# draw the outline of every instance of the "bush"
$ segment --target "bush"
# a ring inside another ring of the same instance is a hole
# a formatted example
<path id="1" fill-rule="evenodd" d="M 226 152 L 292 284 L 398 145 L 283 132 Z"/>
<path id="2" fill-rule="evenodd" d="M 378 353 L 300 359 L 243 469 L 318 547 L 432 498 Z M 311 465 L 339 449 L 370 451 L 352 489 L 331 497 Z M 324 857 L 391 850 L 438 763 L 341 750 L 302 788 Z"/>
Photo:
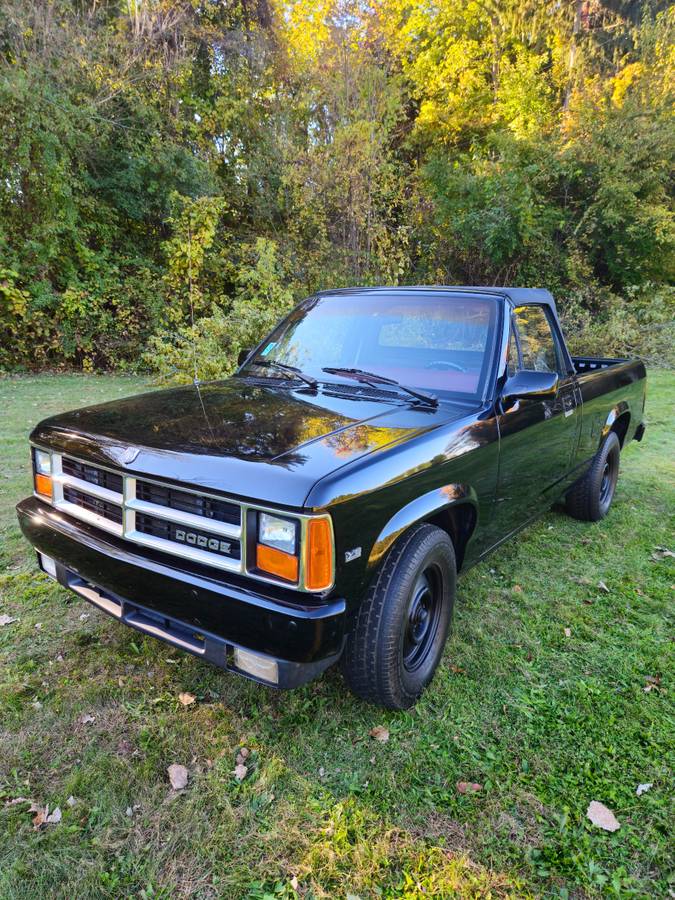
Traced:
<path id="1" fill-rule="evenodd" d="M 624 298 L 607 293 L 592 298 L 579 292 L 560 304 L 561 317 L 568 345 L 572 354 L 605 357 L 640 357 L 653 366 L 673 367 L 675 363 L 675 289 L 661 286 L 648 285 L 628 291 Z"/>
<path id="2" fill-rule="evenodd" d="M 244 247 L 244 260 L 236 276 L 237 287 L 234 300 L 225 308 L 215 306 L 211 315 L 203 317 L 193 324 L 184 324 L 174 331 L 163 330 L 151 338 L 149 349 L 144 358 L 146 363 L 162 382 L 186 382 L 197 376 L 199 380 L 210 380 L 225 377 L 235 369 L 239 350 L 256 345 L 292 305 L 292 293 L 284 284 L 282 271 L 277 258 L 277 247 L 273 241 L 259 237 L 254 245 Z"/>

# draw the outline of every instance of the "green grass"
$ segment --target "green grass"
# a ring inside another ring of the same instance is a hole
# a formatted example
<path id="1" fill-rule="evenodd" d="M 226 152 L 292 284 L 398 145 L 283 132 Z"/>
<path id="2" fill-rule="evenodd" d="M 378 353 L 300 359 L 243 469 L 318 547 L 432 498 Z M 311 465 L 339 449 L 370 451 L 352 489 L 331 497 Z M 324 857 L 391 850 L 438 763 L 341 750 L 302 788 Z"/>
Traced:
<path id="1" fill-rule="evenodd" d="M 337 671 L 296 692 L 280 694 L 229 675 L 124 628 L 73 597 L 39 573 L 14 521 L 13 503 L 30 492 L 26 434 L 47 413 L 141 390 L 142 380 L 110 377 L 36 377 L 0 381 L 3 465 L 0 475 L 0 611 L 19 620 L 0 629 L 0 898 L 65 897 L 282 897 L 667 896 L 672 873 L 673 661 L 672 624 L 674 577 L 672 559 L 653 559 L 654 547 L 673 545 L 672 374 L 650 373 L 647 438 L 625 450 L 615 504 L 608 519 L 598 524 L 578 523 L 555 510 L 462 579 L 454 631 L 441 670 L 415 711 L 396 715 L 367 706 L 348 694 Z M 8 805 L 17 796 L 62 809 L 62 823 L 35 832 L 27 804 Z M 591 799 L 613 809 L 622 827 L 612 835 L 591 825 L 584 814 Z M 190 769 L 188 789 L 173 795 L 165 771 L 175 761 Z M 249 775 L 241 785 L 232 778 L 236 753 L 242 744 L 253 750 Z M 477 781 L 484 786 L 477 795 L 458 795 L 457 780 Z M 368 730 L 382 723 L 391 731 L 387 744 L 370 739 Z M 181 690 L 195 693 L 198 702 L 183 708 L 177 698 Z M 636 786 L 651 781 L 651 790 L 637 798 Z"/>

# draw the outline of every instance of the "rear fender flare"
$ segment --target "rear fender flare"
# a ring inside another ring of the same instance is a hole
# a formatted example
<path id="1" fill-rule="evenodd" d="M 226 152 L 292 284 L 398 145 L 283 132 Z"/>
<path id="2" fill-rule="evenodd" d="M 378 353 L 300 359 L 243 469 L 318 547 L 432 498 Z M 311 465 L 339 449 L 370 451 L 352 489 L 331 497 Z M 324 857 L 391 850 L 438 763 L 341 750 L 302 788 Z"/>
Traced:
<path id="1" fill-rule="evenodd" d="M 621 416 L 627 413 L 630 415 L 630 409 L 628 403 L 624 400 L 617 403 L 610 411 L 601 430 L 599 446 L 601 446 L 617 420 Z"/>
<path id="2" fill-rule="evenodd" d="M 455 506 L 468 505 L 472 506 L 477 516 L 478 504 L 475 490 L 470 485 L 449 484 L 425 493 L 400 509 L 389 520 L 381 531 L 373 545 L 368 560 L 367 568 L 370 572 L 379 566 L 388 552 L 399 537 L 411 527 Z"/>

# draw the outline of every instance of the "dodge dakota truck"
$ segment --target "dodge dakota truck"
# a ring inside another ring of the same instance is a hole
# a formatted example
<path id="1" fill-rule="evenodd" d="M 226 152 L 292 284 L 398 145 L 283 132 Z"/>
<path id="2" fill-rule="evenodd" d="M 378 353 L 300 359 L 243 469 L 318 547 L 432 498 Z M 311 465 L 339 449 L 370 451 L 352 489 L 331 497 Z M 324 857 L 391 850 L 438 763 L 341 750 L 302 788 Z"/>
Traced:
<path id="1" fill-rule="evenodd" d="M 348 685 L 359 697 L 395 710 L 412 706 L 429 683 L 442 657 L 453 611 L 457 577 L 560 500 L 575 519 L 597 522 L 608 513 L 615 492 L 621 448 L 644 435 L 645 369 L 641 361 L 571 357 L 563 338 L 553 299 L 546 290 L 486 287 L 384 287 L 324 291 L 302 301 L 255 349 L 241 352 L 238 371 L 228 379 L 151 392 L 58 415 L 41 422 L 30 435 L 34 493 L 17 506 L 21 527 L 46 574 L 121 622 L 228 670 L 283 689 L 303 684 L 339 661 Z"/>

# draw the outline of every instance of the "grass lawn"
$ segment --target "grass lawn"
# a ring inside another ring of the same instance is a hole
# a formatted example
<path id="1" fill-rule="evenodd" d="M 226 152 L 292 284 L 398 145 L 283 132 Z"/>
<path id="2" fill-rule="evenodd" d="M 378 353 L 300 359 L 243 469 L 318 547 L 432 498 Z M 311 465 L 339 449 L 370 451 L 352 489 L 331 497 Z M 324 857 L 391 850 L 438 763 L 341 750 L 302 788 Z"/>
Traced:
<path id="1" fill-rule="evenodd" d="M 0 380 L 2 467 L 0 478 L 0 612 L 17 620 L 0 628 L 0 897 L 291 898 L 606 896 L 668 897 L 673 871 L 673 623 L 675 572 L 654 548 L 674 546 L 671 514 L 675 506 L 672 373 L 650 372 L 646 439 L 625 451 L 614 508 L 605 522 L 585 525 L 555 510 L 462 579 L 454 629 L 441 669 L 417 709 L 405 714 L 385 713 L 350 696 L 336 671 L 293 693 L 277 693 L 230 675 L 117 624 L 42 576 L 18 531 L 12 506 L 29 492 L 28 429 L 49 413 L 131 393 L 144 387 L 141 379 L 63 376 Z M 622 826 L 614 834 L 598 829 L 585 816 L 592 799 L 611 807 Z M 62 811 L 62 822 L 34 831 L 28 802 L 11 803 L 21 796 Z M 181 762 L 191 773 L 187 789 L 175 794 L 168 783 L 167 766 Z M 241 784 L 232 775 L 238 748 L 250 748 L 249 774 Z M 458 794 L 457 781 L 479 782 L 477 794 Z M 386 744 L 368 737 L 377 724 L 390 730 Z M 180 692 L 194 693 L 197 702 L 181 706 Z M 651 789 L 637 797 L 637 785 L 652 782 Z"/>

